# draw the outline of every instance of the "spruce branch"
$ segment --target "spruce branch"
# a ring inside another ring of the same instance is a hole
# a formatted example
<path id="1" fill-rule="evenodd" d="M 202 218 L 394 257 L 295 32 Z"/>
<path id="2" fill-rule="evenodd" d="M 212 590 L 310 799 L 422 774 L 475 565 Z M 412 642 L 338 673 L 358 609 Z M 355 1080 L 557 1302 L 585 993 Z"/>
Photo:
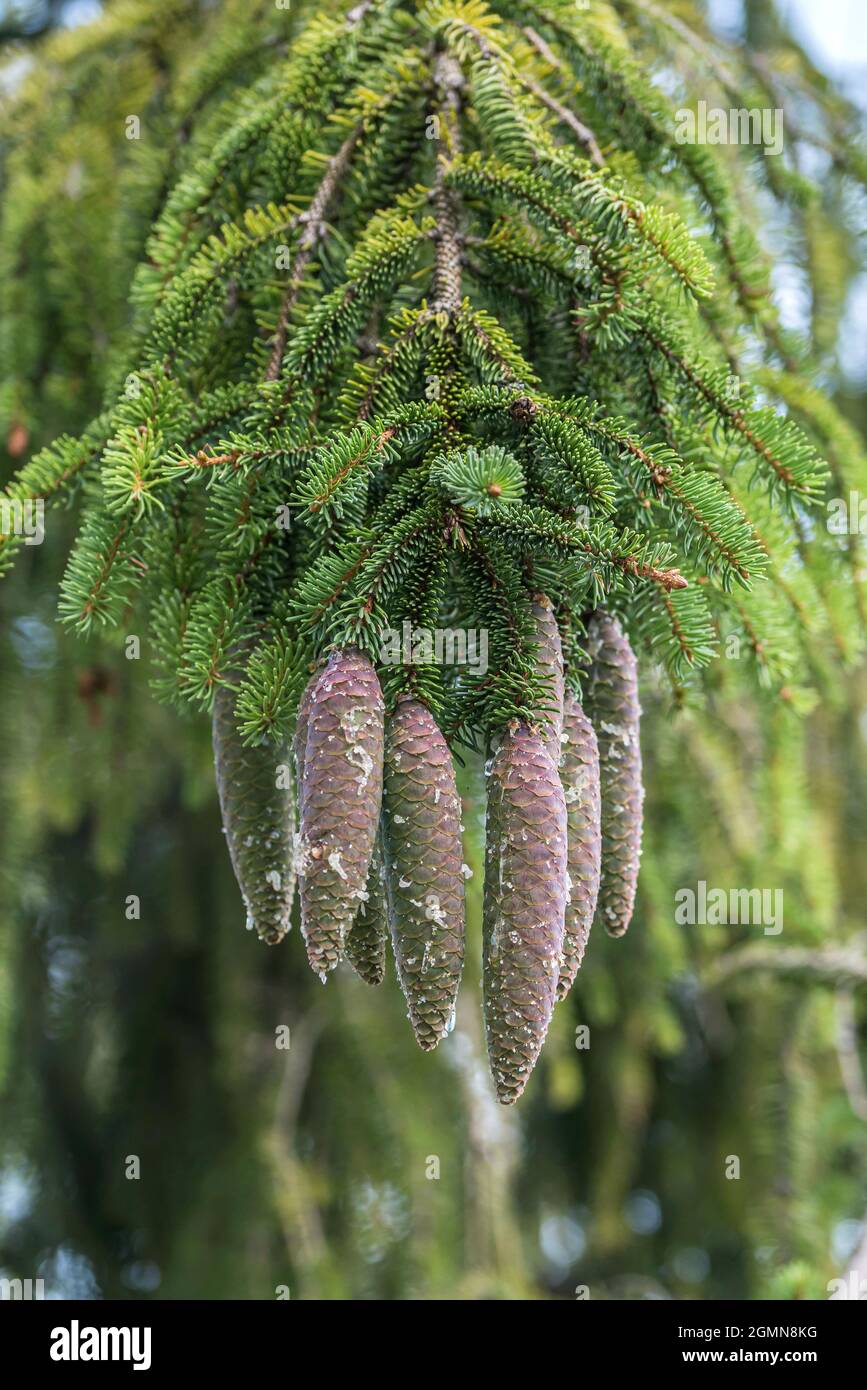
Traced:
<path id="1" fill-rule="evenodd" d="M 62 436 L 40 451 L 16 472 L 3 490 L 0 501 L 7 498 L 13 515 L 15 504 L 56 503 L 97 464 L 110 432 L 109 416 L 99 416 L 78 439 Z M 7 532 L 0 531 L 0 574 L 6 572 L 14 562 L 16 553 L 24 544 L 24 536 L 14 530 Z"/>
<path id="2" fill-rule="evenodd" d="M 399 384 L 399 375 L 406 364 L 413 372 L 421 355 L 425 330 L 430 321 L 429 311 L 407 309 L 395 322 L 390 340 L 387 345 L 380 345 L 378 356 L 372 365 L 360 365 L 342 400 L 342 404 L 348 417 L 359 423 L 365 422 L 373 411 L 379 394 L 391 377 Z"/>
<path id="3" fill-rule="evenodd" d="M 362 469 L 368 471 L 374 462 L 381 464 L 386 456 L 386 447 L 396 434 L 394 426 L 382 430 L 360 429 L 341 439 L 335 453 L 325 460 L 318 459 L 313 473 L 302 479 L 298 492 L 299 501 L 313 514 L 328 508 L 331 512 L 340 505 L 337 496 L 350 476 Z"/>
<path id="4" fill-rule="evenodd" d="M 777 483 L 785 490 L 802 495 L 806 499 L 814 498 L 824 483 L 827 471 L 817 458 L 815 451 L 797 429 L 771 409 L 746 411 L 728 400 L 716 382 L 691 361 L 683 351 L 668 342 L 652 316 L 650 321 L 640 325 L 639 332 L 651 345 L 711 407 L 727 427 L 743 439 L 762 464 L 770 468 Z"/>
<path id="5" fill-rule="evenodd" d="M 832 345 L 850 269 L 843 217 L 815 285 L 813 357 L 780 326 L 760 239 L 767 205 L 781 219 L 793 256 L 813 271 L 830 218 L 865 172 L 858 151 L 831 164 L 825 202 L 799 168 L 802 141 L 828 153 L 851 130 L 845 104 L 815 98 L 809 66 L 794 48 L 790 75 L 711 37 L 694 5 L 667 16 L 657 0 L 623 0 L 579 10 L 571 0 L 347 0 L 346 6 L 294 6 L 292 19 L 234 0 L 208 14 L 201 54 L 179 49 L 154 77 L 147 51 L 130 66 L 154 124 L 136 159 L 81 135 L 123 95 L 109 70 L 128 47 L 122 6 L 78 46 L 95 99 L 62 105 L 71 127 L 52 154 L 27 135 L 57 80 L 43 61 L 4 115 L 0 371 L 9 453 L 20 457 L 25 436 L 104 399 L 109 407 L 86 435 L 39 451 L 6 488 L 15 530 L 25 505 L 81 492 L 82 520 L 62 587 L 62 614 L 83 630 L 146 617 L 159 695 L 201 713 L 211 705 L 221 809 L 239 884 L 261 934 L 274 942 L 286 931 L 297 870 L 309 957 L 324 974 L 346 952 L 366 980 L 382 979 L 385 888 L 404 985 L 420 1040 L 439 1040 L 450 1028 L 463 930 L 458 810 L 448 740 L 490 754 L 485 932 L 487 1022 L 500 1099 L 516 1099 L 584 948 L 601 870 L 600 921 L 625 930 L 637 884 L 642 798 L 638 666 L 653 701 L 709 699 L 704 775 L 730 821 L 742 825 L 743 776 L 721 795 L 715 753 L 737 739 L 740 770 L 772 729 L 772 763 L 759 787 L 773 806 L 788 804 L 796 718 L 823 694 L 830 709 L 864 640 L 862 538 L 823 526 L 815 508 L 827 479 L 842 501 L 863 492 L 864 449 L 811 381 L 817 362 L 833 381 Z M 771 100 L 795 114 L 784 158 L 679 140 L 676 106 L 717 85 L 740 107 Z M 817 962 L 768 948 L 742 956 L 741 968 L 808 978 Z M 289 846 L 294 795 L 288 762 L 275 785 L 272 756 L 294 732 L 301 821 L 295 856 Z M 855 989 L 857 971 L 826 959 L 820 968 L 838 989 Z M 85 197 L 66 168 L 69 148 L 87 149 Z M 659 768 L 675 746 L 644 733 L 647 769 Z M 162 0 L 147 0 L 133 34 L 150 33 Z M 437 849 L 443 788 L 450 792 L 448 846 Z M 466 659 L 440 655 L 442 632 L 463 639 Z M 575 820 L 586 772 L 599 797 Z M 711 663 L 734 636 L 746 660 Z M 388 828 L 382 856 L 379 790 L 385 772 Z M 93 218 L 94 193 L 105 194 L 107 236 Z M 269 889 L 281 899 L 277 917 L 260 916 Z M 649 917 L 662 879 L 645 874 Z M 483 660 L 470 659 L 470 637 L 485 636 Z M 99 239 L 98 275 L 83 251 Z M 3 559 L 25 542 L 0 536 Z M 377 737 L 357 737 L 372 714 Z"/>
<path id="6" fill-rule="evenodd" d="M 704 561 L 721 566 L 725 578 L 733 576 L 745 584 L 765 572 L 760 547 L 742 510 L 731 502 L 722 483 L 711 475 L 688 471 L 674 450 L 638 438 L 627 429 L 624 420 L 602 417 L 592 401 L 547 401 L 546 409 L 555 414 L 578 420 L 591 436 L 596 435 L 601 443 L 616 446 L 621 457 L 640 465 L 641 475 L 675 512 L 675 523 L 695 532 L 699 553 Z"/>
<path id="7" fill-rule="evenodd" d="M 596 523 L 586 528 L 554 516 L 544 509 L 516 502 L 507 506 L 502 504 L 492 507 L 490 519 L 503 537 L 512 537 L 517 543 L 538 542 L 544 547 L 550 545 L 590 567 L 597 587 L 597 603 L 605 592 L 606 575 L 618 571 L 629 580 L 653 582 L 668 590 L 687 588 L 688 581 L 678 569 L 665 563 L 671 556 L 670 547 L 649 543 L 627 530 L 621 531 L 604 523 Z"/>
<path id="8" fill-rule="evenodd" d="M 95 624 L 110 626 L 118 622 L 126 599 L 123 584 L 131 578 L 130 552 L 127 545 L 132 523 L 128 515 L 122 517 L 119 522 L 92 512 L 81 529 L 69 562 L 61 589 L 60 611 L 64 621 L 75 624 L 82 633 L 88 633 Z M 117 570 L 121 571 L 120 582 L 114 577 Z"/>

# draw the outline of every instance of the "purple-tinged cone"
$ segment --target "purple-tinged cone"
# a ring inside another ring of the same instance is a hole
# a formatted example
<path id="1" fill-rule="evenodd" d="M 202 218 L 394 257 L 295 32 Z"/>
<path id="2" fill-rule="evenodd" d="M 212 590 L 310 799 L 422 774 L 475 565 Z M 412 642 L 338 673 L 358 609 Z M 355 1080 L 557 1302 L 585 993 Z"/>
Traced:
<path id="1" fill-rule="evenodd" d="M 563 729 L 563 748 L 559 771 L 564 790 L 567 815 L 567 852 L 570 894 L 566 910 L 564 942 L 557 992 L 558 1001 L 564 999 L 571 988 L 582 962 L 595 912 L 599 887 L 601 858 L 600 791 L 600 771 L 597 739 L 591 723 L 574 694 L 568 691 L 565 699 Z"/>
<path id="2" fill-rule="evenodd" d="M 302 737 L 306 726 L 306 735 L 298 759 L 301 772 L 300 805 L 301 819 L 296 851 L 302 927 L 311 966 L 323 979 L 340 961 L 347 932 L 364 898 L 381 806 L 384 705 L 378 680 L 371 662 L 354 647 L 335 653 L 313 680 L 308 703 L 302 698 L 298 721 Z"/>
<path id="3" fill-rule="evenodd" d="M 538 647 L 536 658 L 536 672 L 544 681 L 547 694 L 542 733 L 547 748 L 556 766 L 560 762 L 563 721 L 564 693 L 564 665 L 561 640 L 558 626 L 550 599 L 545 594 L 535 594 L 532 600 L 532 611 L 536 629 L 535 637 Z"/>
<path id="4" fill-rule="evenodd" d="M 212 734 L 216 779 L 224 831 L 235 876 L 246 908 L 248 926 L 267 944 L 278 944 L 289 930 L 295 883 L 293 867 L 293 836 L 295 820 L 294 786 L 288 749 L 268 743 L 250 747 L 244 745 L 235 718 L 235 707 L 242 670 L 236 668 L 215 691 L 212 720 Z M 234 658 L 242 665 L 244 657 L 237 652 Z"/>
<path id="5" fill-rule="evenodd" d="M 432 1050 L 451 1029 L 463 964 L 465 928 L 464 885 L 462 866 L 461 809 L 449 746 L 427 707 L 418 700 L 403 697 L 387 724 L 386 737 L 383 828 L 389 915 L 396 964 L 416 1039 L 423 1050 Z"/>
<path id="6" fill-rule="evenodd" d="M 586 687 L 586 703 L 596 731 L 600 762 L 602 847 L 601 856 L 601 879 L 596 916 L 611 936 L 619 937 L 626 932 L 633 913 L 640 864 L 644 797 L 639 733 L 640 729 L 637 665 L 634 653 L 617 619 L 600 609 L 592 616 L 587 629 L 589 672 Z"/>
<path id="7" fill-rule="evenodd" d="M 484 901 L 484 1011 L 490 1065 L 500 1103 L 512 1104 L 520 1097 L 539 1055 L 554 1007 L 563 942 L 567 893 L 567 820 L 565 798 L 557 769 L 540 735 L 517 721 L 507 729 L 491 764 L 488 785 Z"/>

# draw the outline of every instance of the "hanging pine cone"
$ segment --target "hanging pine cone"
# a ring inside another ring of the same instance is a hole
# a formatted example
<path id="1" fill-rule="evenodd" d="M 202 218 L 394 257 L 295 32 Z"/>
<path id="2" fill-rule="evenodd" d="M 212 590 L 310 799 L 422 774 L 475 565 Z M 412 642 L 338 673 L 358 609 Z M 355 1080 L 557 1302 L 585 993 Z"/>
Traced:
<path id="1" fill-rule="evenodd" d="M 239 667 L 230 673 L 225 684 L 217 687 L 213 705 L 212 732 L 216 778 L 223 825 L 233 868 L 247 912 L 247 925 L 267 944 L 278 944 L 289 930 L 295 882 L 292 866 L 292 848 L 295 819 L 294 789 L 288 750 L 268 743 L 252 747 L 244 747 L 235 718 L 235 706 L 244 658 L 242 651 L 233 655 Z"/>
<path id="2" fill-rule="evenodd" d="M 355 971 L 367 984 L 376 985 L 382 983 L 385 973 L 386 943 L 388 932 L 388 918 L 385 887 L 385 871 L 381 835 L 377 833 L 365 891 L 367 895 L 346 935 L 345 942 L 346 959 Z"/>
<path id="3" fill-rule="evenodd" d="M 559 961 L 562 953 L 567 892 L 567 822 L 565 798 L 559 775 L 541 737 L 523 724 L 510 724 L 491 763 L 488 791 L 484 899 L 484 1009 L 490 1065 L 500 1103 L 511 1104 L 519 1098 L 541 1050 L 555 1002 Z"/>
<path id="4" fill-rule="evenodd" d="M 536 663 L 537 674 L 545 681 L 548 694 L 544 725 L 542 729 L 545 744 L 556 766 L 560 762 L 563 721 L 564 687 L 564 665 L 560 634 L 550 599 L 545 594 L 536 594 L 532 600 L 532 611 L 536 630 L 535 639 L 538 644 Z"/>
<path id="5" fill-rule="evenodd" d="M 563 748 L 559 771 L 564 790 L 567 815 L 567 850 L 570 896 L 566 910 L 563 955 L 560 965 L 557 998 L 560 1002 L 569 992 L 582 962 L 596 907 L 600 878 L 601 833 L 600 820 L 600 772 L 597 739 L 591 723 L 574 694 L 568 691 L 564 703 Z"/>
<path id="6" fill-rule="evenodd" d="M 610 935 L 617 937 L 625 934 L 633 912 L 641 854 L 643 802 L 642 764 L 639 737 L 640 714 L 636 657 L 617 619 L 600 610 L 595 613 L 588 624 L 588 653 L 590 664 L 587 686 L 587 699 L 597 737 L 600 763 L 602 846 L 600 887 L 596 914 Z"/>
<path id="7" fill-rule="evenodd" d="M 417 1041 L 424 1050 L 432 1050 L 451 1029 L 463 963 L 465 926 L 460 807 L 450 750 L 429 709 L 415 698 L 402 697 L 387 725 L 384 788 L 384 848 L 391 934 L 398 971 Z"/>
<path id="8" fill-rule="evenodd" d="M 383 702 L 379 683 L 370 661 L 354 647 L 334 654 L 313 681 L 305 716 L 303 697 L 298 724 L 304 742 L 298 759 L 302 777 L 300 796 L 301 823 L 296 852 L 303 930 L 311 966 L 323 978 L 341 959 L 345 936 L 362 900 L 368 876 L 380 810 L 382 788 Z"/>

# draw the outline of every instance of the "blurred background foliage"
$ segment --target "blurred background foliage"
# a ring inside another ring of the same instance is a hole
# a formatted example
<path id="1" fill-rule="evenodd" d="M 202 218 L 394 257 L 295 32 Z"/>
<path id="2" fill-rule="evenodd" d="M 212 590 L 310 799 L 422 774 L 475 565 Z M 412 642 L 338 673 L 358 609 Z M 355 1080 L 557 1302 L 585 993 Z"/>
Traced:
<path id="1" fill-rule="evenodd" d="M 454 1036 L 433 1056 L 415 1049 L 395 980 L 374 991 L 343 970 L 324 989 L 308 969 L 295 932 L 282 951 L 263 950 L 248 935 L 220 833 L 207 721 L 184 720 L 153 702 L 146 660 L 126 661 L 123 646 L 78 642 L 58 628 L 54 610 L 72 519 L 52 512 L 45 546 L 30 548 L 0 590 L 0 1275 L 45 1278 L 49 1295 L 82 1297 L 403 1299 L 590 1298 L 826 1298 L 828 1281 L 855 1268 L 865 1279 L 867 952 L 863 904 L 867 899 L 867 683 L 852 650 L 840 671 L 819 672 L 819 697 L 807 717 L 755 691 L 737 655 L 720 661 L 707 707 L 673 710 L 671 691 L 649 676 L 644 693 L 648 828 L 637 917 L 625 941 L 596 937 L 572 995 L 558 1011 L 537 1073 L 516 1112 L 496 1107 L 484 1062 L 477 969 L 469 965 Z M 153 216 L 174 178 L 194 112 L 204 148 L 210 111 L 247 81 L 260 57 L 263 15 L 276 52 L 286 45 L 286 19 L 273 4 L 116 0 L 97 22 L 38 38 L 66 6 L 0 4 L 0 192 L 0 434 L 3 477 L 59 432 L 82 430 L 122 371 L 129 284 Z M 863 384 L 845 373 L 845 338 L 864 263 L 863 150 L 844 160 L 859 120 L 765 0 L 727 13 L 743 61 L 786 93 L 789 173 L 806 169 L 822 190 L 812 201 L 766 186 L 781 314 L 843 412 L 822 442 L 862 465 Z M 675 924 L 675 892 L 698 884 L 784 890 L 784 930 Z M 465 779 L 471 922 L 478 933 L 481 808 L 469 769 Z M 697 95 L 716 100 L 715 73 L 693 46 L 677 46 Z M 232 51 L 207 45 L 214 9 L 236 13 Z M 625 25 L 662 23 L 653 4 L 614 5 Z M 708 34 L 700 6 L 668 9 Z M 140 113 L 145 139 L 123 138 L 128 113 Z"/>

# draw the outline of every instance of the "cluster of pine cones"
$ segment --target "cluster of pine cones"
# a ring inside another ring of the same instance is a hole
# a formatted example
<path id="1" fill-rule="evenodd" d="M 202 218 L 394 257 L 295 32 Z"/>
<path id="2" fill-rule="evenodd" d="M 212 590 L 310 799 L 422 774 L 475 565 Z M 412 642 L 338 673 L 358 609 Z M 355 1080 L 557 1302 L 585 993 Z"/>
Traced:
<path id="1" fill-rule="evenodd" d="M 273 746 L 243 747 L 234 718 L 236 679 L 220 687 L 214 705 L 214 751 L 225 834 L 251 926 L 266 943 L 278 943 L 288 931 L 296 881 L 300 899 L 301 925 L 310 964 L 324 981 L 344 955 L 365 982 L 382 983 L 389 934 L 412 1026 L 421 1048 L 431 1051 L 452 1028 L 464 956 L 465 921 L 460 802 L 449 745 L 427 707 L 413 696 L 402 695 L 388 718 L 375 668 L 359 650 L 335 650 L 309 681 L 298 708 L 293 761 L 276 765 Z M 548 721 L 538 727 L 515 721 L 502 730 L 488 767 L 484 901 L 484 1009 L 489 1058 L 499 1100 L 506 1105 L 518 1100 L 539 1055 L 555 1004 L 566 996 L 581 964 L 594 916 L 616 937 L 625 932 L 632 913 L 639 866 L 643 801 L 636 660 L 616 618 L 598 610 L 588 622 L 585 709 L 565 686 L 560 636 L 549 599 L 539 594 L 533 600 L 540 675 L 551 695 Z"/>

